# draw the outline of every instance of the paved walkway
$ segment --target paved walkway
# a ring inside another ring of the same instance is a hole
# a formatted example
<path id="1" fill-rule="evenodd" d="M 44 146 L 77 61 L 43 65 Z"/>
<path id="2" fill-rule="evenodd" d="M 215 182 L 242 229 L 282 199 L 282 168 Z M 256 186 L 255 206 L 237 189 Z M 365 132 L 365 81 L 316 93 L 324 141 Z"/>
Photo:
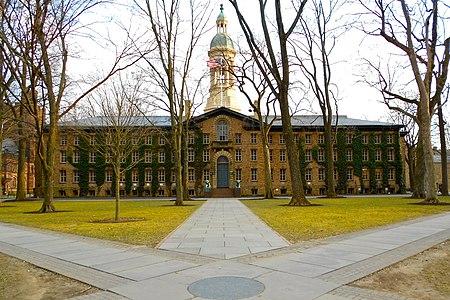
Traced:
<path id="1" fill-rule="evenodd" d="M 254 254 L 250 245 L 244 243 L 250 254 L 230 259 L 219 259 L 206 256 L 210 254 L 215 257 L 224 254 L 221 258 L 244 253 L 207 251 L 208 247 L 217 248 L 217 244 L 204 242 L 209 236 L 195 237 L 204 239 L 197 255 L 179 252 L 187 248 L 183 240 L 178 240 L 177 251 L 159 250 L 29 228 L 0 222 L 0 252 L 28 261 L 36 265 L 100 288 L 102 292 L 76 298 L 80 300 L 113 299 L 256 299 L 264 300 L 291 299 L 317 299 L 321 300 L 338 299 L 408 299 L 390 294 L 345 286 L 351 282 L 431 247 L 450 238 L 450 212 L 381 228 L 327 239 L 314 247 L 298 244 Z M 219 213 L 221 209 L 228 210 L 227 200 L 211 200 L 185 224 L 193 222 L 199 226 L 200 218 L 207 218 L 208 210 L 216 217 L 222 214 L 224 219 L 233 220 L 230 212 Z M 248 213 L 246 208 L 230 199 L 237 222 L 246 222 L 254 217 L 240 217 Z M 169 239 L 184 237 L 188 239 L 195 238 L 185 233 L 178 236 L 176 230 Z M 211 230 L 213 237 L 218 238 L 216 230 Z M 223 233 L 227 227 L 223 221 Z M 254 231 L 255 236 L 261 233 Z M 247 228 L 249 224 L 241 226 Z M 206 226 L 205 231 L 210 231 Z"/>
<path id="2" fill-rule="evenodd" d="M 289 246 L 289 243 L 252 213 L 247 207 L 238 200 L 234 199 L 214 199 L 207 202 L 201 207 L 180 227 L 158 246 L 159 249 L 169 250 L 206 256 L 215 258 L 226 259 L 267 251 Z"/>

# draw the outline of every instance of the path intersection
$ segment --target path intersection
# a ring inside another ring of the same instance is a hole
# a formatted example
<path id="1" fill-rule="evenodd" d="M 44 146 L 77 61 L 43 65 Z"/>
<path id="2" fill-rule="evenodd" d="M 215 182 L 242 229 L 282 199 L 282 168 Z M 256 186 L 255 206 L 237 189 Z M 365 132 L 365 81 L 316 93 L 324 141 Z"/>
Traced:
<path id="1" fill-rule="evenodd" d="M 154 249 L 30 228 L 0 222 L 0 252 L 29 262 L 43 268 L 97 287 L 101 292 L 75 298 L 79 300 L 114 299 L 219 299 L 223 300 L 246 299 L 276 300 L 281 299 L 321 300 L 336 299 L 412 299 L 395 295 L 348 286 L 347 284 L 429 248 L 450 238 L 450 213 L 446 213 L 365 231 L 325 239 L 315 243 L 306 243 L 291 245 L 263 222 L 237 199 L 210 199 L 183 224 Z"/>

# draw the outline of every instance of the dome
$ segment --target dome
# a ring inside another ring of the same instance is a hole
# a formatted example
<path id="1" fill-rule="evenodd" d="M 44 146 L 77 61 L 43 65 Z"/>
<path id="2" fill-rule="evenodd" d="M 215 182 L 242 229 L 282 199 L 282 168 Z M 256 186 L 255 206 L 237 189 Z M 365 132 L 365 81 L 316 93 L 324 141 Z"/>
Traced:
<path id="1" fill-rule="evenodd" d="M 214 37 L 211 42 L 210 47 L 211 50 L 216 47 L 220 47 L 221 48 L 223 47 L 235 50 L 234 49 L 233 43 L 231 39 L 227 34 L 223 33 L 217 33 Z"/>

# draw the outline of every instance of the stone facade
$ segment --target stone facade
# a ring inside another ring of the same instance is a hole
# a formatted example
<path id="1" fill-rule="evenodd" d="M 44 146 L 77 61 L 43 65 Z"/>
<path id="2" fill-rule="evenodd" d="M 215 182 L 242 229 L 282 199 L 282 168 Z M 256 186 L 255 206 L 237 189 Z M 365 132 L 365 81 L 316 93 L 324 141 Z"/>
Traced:
<path id="1" fill-rule="evenodd" d="M 264 191 L 264 165 L 259 126 L 256 119 L 225 108 L 219 108 L 192 118 L 190 125 L 189 149 L 184 158 L 189 161 L 188 183 L 190 196 L 208 196 L 208 192 L 232 190 L 238 191 L 238 195 L 262 195 Z M 400 126 L 387 123 L 358 120 L 340 116 L 335 153 L 335 173 L 337 191 L 342 194 L 399 193 L 405 190 L 403 178 L 403 164 L 401 146 Z M 55 175 L 55 196 L 112 196 L 112 189 L 110 169 L 98 151 L 80 149 L 78 131 L 65 126 L 61 131 Z M 139 141 L 142 145 L 141 150 L 134 159 L 140 163 L 126 176 L 121 184 L 121 196 L 173 196 L 175 180 L 171 173 L 170 148 L 167 144 L 159 145 L 166 124 L 162 124 L 158 131 L 149 124 L 149 132 L 153 132 L 150 145 L 147 137 L 142 137 Z M 293 125 L 304 176 L 304 186 L 308 195 L 325 195 L 325 156 L 321 120 L 320 116 L 293 116 Z M 276 120 L 269 135 L 273 184 L 275 195 L 287 195 L 291 193 L 290 177 L 286 150 L 280 122 Z M 153 154 L 151 162 L 145 156 L 147 150 Z M 89 185 L 83 189 L 79 185 L 84 180 Z M 84 162 L 83 168 L 79 162 Z M 93 155 L 97 158 L 87 157 Z"/>

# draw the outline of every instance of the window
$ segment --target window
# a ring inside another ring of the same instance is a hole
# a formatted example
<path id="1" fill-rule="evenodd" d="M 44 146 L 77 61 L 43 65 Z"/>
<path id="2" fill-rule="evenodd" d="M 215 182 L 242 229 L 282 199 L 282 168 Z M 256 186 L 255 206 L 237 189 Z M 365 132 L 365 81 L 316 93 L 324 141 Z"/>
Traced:
<path id="1" fill-rule="evenodd" d="M 158 169 L 158 180 L 160 183 L 164 183 L 165 181 L 165 171 L 164 169 L 160 169 L 159 171 Z"/>
<path id="2" fill-rule="evenodd" d="M 145 139 L 146 146 L 147 145 L 151 145 L 153 144 L 153 140 L 152 135 L 147 135 Z"/>
<path id="3" fill-rule="evenodd" d="M 96 152 L 92 151 L 90 151 L 89 154 L 89 163 L 95 163 L 96 161 Z"/>
<path id="4" fill-rule="evenodd" d="M 382 169 L 378 168 L 377 168 L 375 173 L 376 177 L 377 182 L 378 181 L 381 181 L 382 179 Z"/>
<path id="5" fill-rule="evenodd" d="M 294 140 L 295 144 L 299 144 L 300 142 L 300 138 L 299 134 L 295 134 L 294 136 Z"/>
<path id="6" fill-rule="evenodd" d="M 210 170 L 208 169 L 204 169 L 203 172 L 203 180 L 205 181 L 209 181 L 210 179 Z"/>
<path id="7" fill-rule="evenodd" d="M 237 144 L 241 144 L 241 133 L 237 133 L 236 135 L 235 133 L 235 143 Z"/>
<path id="8" fill-rule="evenodd" d="M 90 136 L 89 139 L 89 144 L 91 145 L 95 145 L 95 136 Z"/>
<path id="9" fill-rule="evenodd" d="M 370 176 L 369 169 L 365 168 L 363 168 L 362 171 L 362 179 L 365 180 L 369 180 Z"/>
<path id="10" fill-rule="evenodd" d="M 362 137 L 362 143 L 364 144 L 368 144 L 369 138 L 368 134 L 363 134 Z"/>
<path id="11" fill-rule="evenodd" d="M 159 145 L 165 145 L 165 137 L 160 135 L 159 138 Z"/>
<path id="12" fill-rule="evenodd" d="M 376 134 L 375 137 L 375 144 L 380 144 L 381 142 L 381 135 L 380 134 Z"/>
<path id="13" fill-rule="evenodd" d="M 377 149 L 375 153 L 375 161 L 381 161 L 382 157 L 382 151 L 381 149 Z"/>
<path id="14" fill-rule="evenodd" d="M 195 169 L 191 168 L 189 169 L 188 170 L 188 181 L 190 182 L 194 182 L 195 180 Z"/>
<path id="15" fill-rule="evenodd" d="M 60 183 L 66 183 L 67 176 L 66 174 L 66 170 L 60 170 Z"/>
<path id="16" fill-rule="evenodd" d="M 364 150 L 363 148 L 363 161 L 368 161 L 369 159 L 369 149 L 365 148 Z"/>
<path id="17" fill-rule="evenodd" d="M 353 149 L 347 149 L 346 152 L 346 157 L 347 161 L 353 161 Z"/>
<path id="18" fill-rule="evenodd" d="M 243 181 L 242 180 L 242 170 L 240 169 L 235 169 L 235 180 Z"/>
<path id="19" fill-rule="evenodd" d="M 67 161 L 67 151 L 63 150 L 61 151 L 60 152 L 60 162 L 62 163 L 66 163 Z"/>
<path id="20" fill-rule="evenodd" d="M 137 151 L 133 151 L 132 154 L 132 162 L 136 163 L 137 162 L 139 161 L 139 152 Z"/>
<path id="21" fill-rule="evenodd" d="M 393 161 L 394 159 L 394 149 L 388 149 L 387 152 L 387 157 L 388 161 Z"/>
<path id="22" fill-rule="evenodd" d="M 346 176 L 348 181 L 353 180 L 353 170 L 352 168 L 348 168 L 346 171 Z"/>
<path id="23" fill-rule="evenodd" d="M 194 134 L 189 134 L 188 137 L 188 144 L 194 144 L 195 137 Z"/>
<path id="24" fill-rule="evenodd" d="M 125 163 L 126 161 L 126 156 L 125 151 L 122 151 L 121 154 L 121 163 Z"/>
<path id="25" fill-rule="evenodd" d="M 317 159 L 319 162 L 323 162 L 325 159 L 325 150 L 323 148 L 319 148 L 318 150 L 317 157 L 318 155 Z"/>
<path id="26" fill-rule="evenodd" d="M 257 134 L 255 133 L 251 133 L 251 142 L 250 140 L 251 144 L 256 144 L 257 142 Z"/>
<path id="27" fill-rule="evenodd" d="M 284 149 L 280 149 L 280 162 L 285 162 L 286 160 L 286 150 Z"/>
<path id="28" fill-rule="evenodd" d="M 338 154 L 337 149 L 333 149 L 333 161 L 335 161 L 335 163 L 338 159 Z"/>
<path id="29" fill-rule="evenodd" d="M 106 171 L 105 169 L 105 182 L 112 182 L 113 177 L 113 173 L 111 169 L 107 169 Z"/>
<path id="30" fill-rule="evenodd" d="M 320 181 L 324 181 L 325 179 L 325 169 L 323 168 L 319 168 L 318 171 L 318 180 Z"/>
<path id="31" fill-rule="evenodd" d="M 272 144 L 273 142 L 273 136 L 274 135 L 270 134 L 268 136 L 268 144 Z"/>
<path id="32" fill-rule="evenodd" d="M 78 146 L 80 142 L 80 136 L 76 135 L 78 136 L 74 136 L 74 139 L 73 144 L 76 146 Z"/>
<path id="33" fill-rule="evenodd" d="M 312 169 L 308 168 L 306 169 L 305 170 L 305 180 L 307 181 L 311 181 L 312 179 Z"/>
<path id="34" fill-rule="evenodd" d="M 393 134 L 388 134 L 387 137 L 387 143 L 389 144 L 393 144 Z"/>
<path id="35" fill-rule="evenodd" d="M 285 144 L 285 141 L 284 136 L 282 133 L 279 137 L 279 144 Z"/>
<path id="36" fill-rule="evenodd" d="M 119 170 L 119 182 L 123 182 L 121 183 L 125 182 L 125 173 L 123 169 Z"/>
<path id="37" fill-rule="evenodd" d="M 188 160 L 189 162 L 193 162 L 194 160 L 195 154 L 194 149 L 188 149 Z"/>
<path id="38" fill-rule="evenodd" d="M 152 181 L 152 170 L 150 169 L 146 169 L 145 172 L 145 182 L 149 183 L 150 182 Z"/>
<path id="39" fill-rule="evenodd" d="M 318 143 L 320 144 L 324 144 L 325 143 L 324 138 L 324 134 L 319 134 L 318 137 Z"/>
<path id="40" fill-rule="evenodd" d="M 242 160 L 242 150 L 240 149 L 235 149 L 235 161 L 237 162 L 241 162 Z"/>
<path id="41" fill-rule="evenodd" d="M 251 161 L 257 161 L 257 149 L 251 149 Z"/>
<path id="42" fill-rule="evenodd" d="M 252 168 L 251 171 L 251 181 L 257 181 L 257 170 L 256 168 Z"/>
<path id="43" fill-rule="evenodd" d="M 145 150 L 145 163 L 151 163 L 152 161 L 152 152 L 149 150 Z"/>
<path id="44" fill-rule="evenodd" d="M 138 145 L 139 141 L 139 137 L 137 136 L 133 136 L 132 140 L 132 144 L 134 145 Z"/>
<path id="45" fill-rule="evenodd" d="M 269 149 L 269 156 L 270 162 L 273 162 L 273 149 Z"/>
<path id="46" fill-rule="evenodd" d="M 286 182 L 286 170 L 287 169 L 284 168 L 280 169 L 280 181 L 284 182 L 285 180 Z"/>
<path id="47" fill-rule="evenodd" d="M 67 136 L 65 135 L 63 135 L 61 136 L 60 145 L 63 146 L 67 145 Z"/>
<path id="48" fill-rule="evenodd" d="M 339 177 L 338 174 L 338 170 L 335 168 L 333 172 L 333 177 L 335 181 L 337 181 Z"/>
<path id="49" fill-rule="evenodd" d="M 353 140 L 353 134 L 347 134 L 346 137 L 346 144 L 352 144 Z"/>
<path id="50" fill-rule="evenodd" d="M 306 134 L 305 137 L 305 144 L 311 144 L 312 142 L 312 135 L 310 134 Z"/>
<path id="51" fill-rule="evenodd" d="M 75 169 L 73 171 L 73 183 L 79 183 L 80 174 L 79 170 Z"/>
<path id="52" fill-rule="evenodd" d="M 107 163 L 111 163 L 112 153 L 113 152 L 110 151 L 106 152 L 105 157 L 105 162 Z"/>
<path id="53" fill-rule="evenodd" d="M 96 174 L 95 170 L 89 170 L 89 182 L 95 182 L 96 180 Z"/>
<path id="54" fill-rule="evenodd" d="M 139 173 L 137 169 L 133 169 L 132 172 L 132 182 L 137 183 L 139 182 Z"/>
<path id="55" fill-rule="evenodd" d="M 393 168 L 389 168 L 388 171 L 388 180 L 394 180 L 395 178 L 395 169 Z"/>
<path id="56" fill-rule="evenodd" d="M 164 163 L 165 161 L 165 152 L 163 151 L 159 151 L 159 155 L 158 160 L 159 163 Z"/>
<path id="57" fill-rule="evenodd" d="M 311 149 L 306 149 L 305 152 L 305 160 L 306 162 L 310 162 L 311 160 L 311 156 L 312 158 L 311 153 L 312 153 Z"/>
<path id="58" fill-rule="evenodd" d="M 204 134 L 203 135 L 203 144 L 207 144 L 206 145 L 210 144 L 210 135 L 206 133 Z"/>
<path id="59" fill-rule="evenodd" d="M 73 163 L 79 163 L 80 159 L 80 152 L 78 150 L 74 150 L 76 151 L 73 151 L 73 159 L 72 157 Z"/>
<path id="60" fill-rule="evenodd" d="M 208 149 L 204 149 L 203 152 L 203 162 L 209 162 L 210 160 L 210 150 Z"/>
<path id="61" fill-rule="evenodd" d="M 222 120 L 218 122 L 217 127 L 217 135 L 218 141 L 228 141 L 228 124 L 226 121 Z"/>

